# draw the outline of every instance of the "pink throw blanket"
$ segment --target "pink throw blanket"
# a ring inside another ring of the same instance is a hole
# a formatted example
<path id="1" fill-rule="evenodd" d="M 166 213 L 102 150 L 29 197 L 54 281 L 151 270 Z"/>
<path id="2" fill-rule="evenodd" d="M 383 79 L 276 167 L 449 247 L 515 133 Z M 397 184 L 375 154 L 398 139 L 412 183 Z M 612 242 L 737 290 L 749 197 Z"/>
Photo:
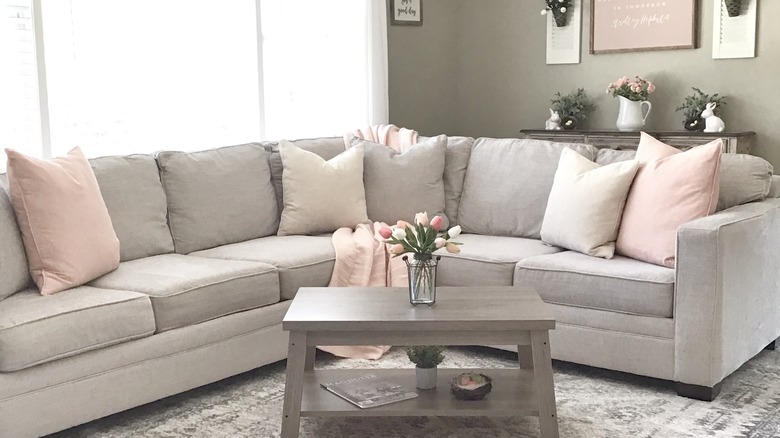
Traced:
<path id="1" fill-rule="evenodd" d="M 334 287 L 407 287 L 407 272 L 405 264 L 401 258 L 392 258 L 386 249 L 386 245 L 377 231 L 387 224 L 377 222 L 372 225 L 366 224 L 359 224 L 354 231 L 346 227 L 338 229 L 333 235 L 333 243 L 336 253 L 336 260 L 329 286 Z M 319 346 L 320 349 L 341 357 L 369 359 L 379 359 L 391 346 Z"/>
<path id="2" fill-rule="evenodd" d="M 345 227 L 337 230 L 331 237 L 336 254 L 335 266 L 329 285 L 333 287 L 406 287 L 408 278 L 405 264 L 401 258 L 392 258 L 377 230 L 387 224 L 376 222 L 372 226 L 368 224 L 360 224 L 354 230 Z M 345 148 L 351 147 L 351 138 L 356 137 L 383 144 L 402 153 L 418 141 L 418 135 L 416 131 L 391 125 L 375 125 L 357 130 L 344 136 Z M 391 346 L 319 346 L 320 349 L 341 357 L 369 359 L 379 359 Z"/>
<path id="3" fill-rule="evenodd" d="M 353 137 L 367 140 L 385 145 L 401 153 L 405 152 L 410 147 L 418 142 L 418 133 L 414 130 L 404 128 L 400 128 L 391 124 L 389 125 L 378 125 L 368 126 L 357 130 L 344 136 L 345 148 L 349 148 Z"/>

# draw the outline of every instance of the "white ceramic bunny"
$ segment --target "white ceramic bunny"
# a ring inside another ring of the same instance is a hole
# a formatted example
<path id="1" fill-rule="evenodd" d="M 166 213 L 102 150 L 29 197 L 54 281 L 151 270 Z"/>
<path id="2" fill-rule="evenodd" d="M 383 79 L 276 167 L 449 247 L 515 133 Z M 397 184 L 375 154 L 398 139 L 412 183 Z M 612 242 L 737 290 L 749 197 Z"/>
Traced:
<path id="1" fill-rule="evenodd" d="M 561 124 L 561 118 L 558 112 L 554 111 L 550 108 L 550 117 L 545 123 L 545 130 L 561 130 L 560 122 Z"/>
<path id="2" fill-rule="evenodd" d="M 719 117 L 714 115 L 714 110 L 718 104 L 715 102 L 709 102 L 706 106 L 705 110 L 702 111 L 701 116 L 705 121 L 706 125 L 705 126 L 704 132 L 723 132 L 725 129 L 725 124 L 723 120 Z"/>

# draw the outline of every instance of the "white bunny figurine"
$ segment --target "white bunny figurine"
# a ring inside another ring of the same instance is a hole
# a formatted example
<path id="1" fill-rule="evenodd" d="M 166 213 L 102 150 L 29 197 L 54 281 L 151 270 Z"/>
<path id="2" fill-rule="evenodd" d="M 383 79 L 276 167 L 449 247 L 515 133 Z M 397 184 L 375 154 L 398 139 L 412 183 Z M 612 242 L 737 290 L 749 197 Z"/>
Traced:
<path id="1" fill-rule="evenodd" d="M 550 108 L 550 117 L 545 123 L 545 130 L 561 130 L 560 122 L 561 124 L 561 118 L 558 112 L 554 111 Z"/>
<path id="2" fill-rule="evenodd" d="M 725 129 L 725 124 L 723 120 L 719 117 L 714 115 L 714 110 L 718 104 L 715 102 L 709 102 L 706 105 L 705 111 L 704 109 L 701 114 L 701 118 L 705 119 L 706 126 L 705 127 L 704 132 L 723 132 Z"/>

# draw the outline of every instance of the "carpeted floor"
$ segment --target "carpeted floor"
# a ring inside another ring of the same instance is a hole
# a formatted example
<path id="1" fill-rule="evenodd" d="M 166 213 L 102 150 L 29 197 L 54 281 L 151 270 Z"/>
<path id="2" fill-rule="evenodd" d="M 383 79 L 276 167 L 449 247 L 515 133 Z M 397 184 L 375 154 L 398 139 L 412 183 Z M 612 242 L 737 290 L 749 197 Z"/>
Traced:
<path id="1" fill-rule="evenodd" d="M 765 438 L 780 436 L 780 350 L 763 352 L 725 380 L 721 394 L 714 402 L 701 402 L 677 396 L 668 382 L 559 362 L 554 363 L 557 402 L 561 437 L 611 438 L 618 437 L 660 438 L 683 437 L 742 437 Z M 112 438 L 125 437 L 278 437 L 283 399 L 285 362 L 279 362 L 259 369 L 52 435 L 57 438 L 88 437 Z M 538 421 L 534 418 L 502 418 L 404 417 L 400 418 L 328 419 L 302 419 L 301 436 L 330 438 L 365 437 L 475 438 L 538 437 Z M 515 367 L 516 355 L 503 351 L 476 347 L 447 349 L 443 367 Z M 395 348 L 380 361 L 344 360 L 318 352 L 317 368 L 390 368 L 411 366 L 401 348 Z"/>

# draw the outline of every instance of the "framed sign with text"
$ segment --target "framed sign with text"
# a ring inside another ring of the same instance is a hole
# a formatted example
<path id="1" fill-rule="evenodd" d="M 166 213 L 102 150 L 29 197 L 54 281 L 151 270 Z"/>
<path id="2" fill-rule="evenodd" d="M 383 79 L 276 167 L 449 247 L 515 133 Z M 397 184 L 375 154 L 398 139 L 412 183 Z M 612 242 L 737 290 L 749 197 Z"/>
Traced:
<path id="1" fill-rule="evenodd" d="M 389 0 L 391 25 L 422 25 L 422 0 Z"/>
<path id="2" fill-rule="evenodd" d="M 697 0 L 592 0 L 591 13 L 590 54 L 636 51 L 680 49 L 690 49 L 696 46 Z"/>

